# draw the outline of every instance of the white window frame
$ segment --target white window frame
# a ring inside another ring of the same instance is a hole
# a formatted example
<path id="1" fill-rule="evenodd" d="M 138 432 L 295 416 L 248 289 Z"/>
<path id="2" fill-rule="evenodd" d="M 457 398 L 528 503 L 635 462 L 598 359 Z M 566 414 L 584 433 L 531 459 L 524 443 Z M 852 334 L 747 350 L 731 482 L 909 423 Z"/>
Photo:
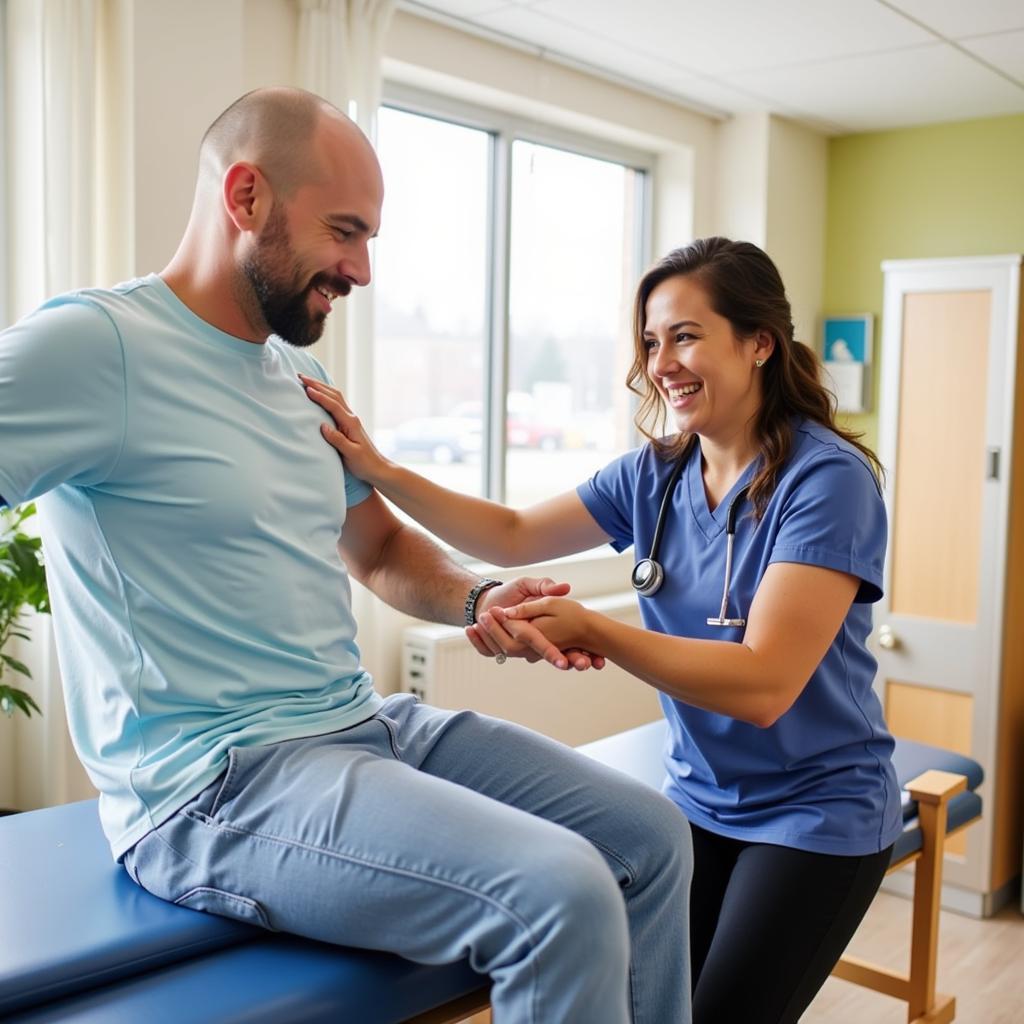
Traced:
<path id="1" fill-rule="evenodd" d="M 634 256 L 638 272 L 648 265 L 651 257 L 654 181 L 656 155 L 549 124 L 396 83 L 385 82 L 381 105 L 487 132 L 490 137 L 487 296 L 485 310 L 485 344 L 484 445 L 481 457 L 482 489 L 484 496 L 499 502 L 506 501 L 506 454 L 505 419 L 509 356 L 509 293 L 512 142 L 520 141 L 542 145 L 584 156 L 620 163 L 643 175 L 637 198 L 637 233 Z"/>

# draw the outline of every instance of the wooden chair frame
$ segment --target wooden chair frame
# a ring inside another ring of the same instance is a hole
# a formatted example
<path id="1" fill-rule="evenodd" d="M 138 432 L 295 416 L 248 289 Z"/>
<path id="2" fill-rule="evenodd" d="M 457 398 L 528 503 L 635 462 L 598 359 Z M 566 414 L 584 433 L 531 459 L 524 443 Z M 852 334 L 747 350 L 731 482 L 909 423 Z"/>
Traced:
<path id="1" fill-rule="evenodd" d="M 915 862 L 915 870 L 909 974 L 894 972 L 849 955 L 843 956 L 832 971 L 834 976 L 905 1001 L 908 1024 L 946 1024 L 954 1020 L 956 1004 L 954 996 L 935 993 L 941 888 L 945 845 L 947 826 L 948 805 L 951 798 L 966 789 L 967 779 L 962 775 L 929 769 L 905 786 L 912 799 L 917 802 L 922 841 L 921 849 L 890 865 L 887 873 Z M 958 832 L 972 824 L 976 817 L 953 831 Z"/>
<path id="2" fill-rule="evenodd" d="M 488 986 L 444 1005 L 410 1019 L 406 1024 L 459 1024 L 475 1014 L 489 1009 L 489 986 Z"/>

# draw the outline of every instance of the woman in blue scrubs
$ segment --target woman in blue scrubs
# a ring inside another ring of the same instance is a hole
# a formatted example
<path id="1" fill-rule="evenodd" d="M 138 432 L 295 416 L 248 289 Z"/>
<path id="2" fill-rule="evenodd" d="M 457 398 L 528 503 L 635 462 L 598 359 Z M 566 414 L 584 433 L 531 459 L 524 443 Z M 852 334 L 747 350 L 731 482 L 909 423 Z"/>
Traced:
<path id="1" fill-rule="evenodd" d="M 338 428 L 322 428 L 351 471 L 366 480 L 426 527 L 464 552 L 500 565 L 524 565 L 609 542 L 619 551 L 632 546 L 641 560 L 650 556 L 659 518 L 664 520 L 656 565 L 637 565 L 643 629 L 614 621 L 565 597 L 548 597 L 484 614 L 467 632 L 481 654 L 542 656 L 561 668 L 613 661 L 657 689 L 669 727 L 664 790 L 692 823 L 695 868 L 689 912 L 695 1024 L 796 1021 L 826 979 L 877 891 L 901 826 L 900 795 L 890 759 L 893 744 L 872 686 L 876 663 L 867 648 L 872 603 L 880 599 L 887 528 L 876 457 L 837 424 L 812 351 L 794 339 L 790 308 L 778 271 L 767 255 L 752 244 L 710 237 L 671 252 L 640 281 L 634 309 L 635 357 L 627 383 L 641 398 L 636 422 L 649 441 L 605 467 L 575 490 L 523 511 L 449 492 L 380 456 L 337 391 L 308 380 L 309 395 L 331 413 Z"/>

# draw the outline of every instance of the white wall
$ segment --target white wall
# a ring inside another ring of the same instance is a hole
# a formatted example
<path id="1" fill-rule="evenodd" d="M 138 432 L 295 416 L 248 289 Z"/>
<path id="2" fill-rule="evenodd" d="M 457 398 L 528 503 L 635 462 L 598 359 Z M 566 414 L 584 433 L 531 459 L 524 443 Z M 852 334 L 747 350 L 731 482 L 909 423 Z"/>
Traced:
<path id="1" fill-rule="evenodd" d="M 820 134 L 783 118 L 772 117 L 768 148 L 765 247 L 779 267 L 791 301 L 797 338 L 817 349 L 823 297 L 827 198 L 827 139 Z"/>
<path id="2" fill-rule="evenodd" d="M 130 86 L 125 111 L 127 144 L 121 172 L 125 177 L 125 187 L 132 191 L 130 226 L 135 274 L 143 274 L 162 269 L 173 255 L 191 209 L 200 138 L 211 121 L 237 97 L 257 86 L 292 84 L 295 46 L 295 6 L 286 0 L 175 0 L 124 0 L 128 40 L 120 58 L 127 64 L 124 74 Z"/>
<path id="3" fill-rule="evenodd" d="M 717 135 L 716 170 L 718 189 L 715 196 L 713 233 L 734 239 L 748 241 L 764 248 L 766 243 L 769 173 L 769 140 L 772 120 L 768 114 L 752 113 L 735 117 L 719 126 Z"/>
<path id="4" fill-rule="evenodd" d="M 132 156 L 135 200 L 134 217 L 136 271 L 141 274 L 162 269 L 173 255 L 191 207 L 200 139 L 205 128 L 243 89 L 244 51 L 246 12 L 245 0 L 175 0 L 174 4 L 155 0 L 136 0 L 134 7 L 132 90 L 134 97 Z"/>
<path id="5" fill-rule="evenodd" d="M 778 266 L 790 298 L 797 338 L 816 347 L 823 292 L 827 177 L 827 142 L 824 136 L 788 120 L 764 113 L 741 115 L 719 126 L 717 158 L 719 188 L 715 200 L 716 233 L 753 242 L 766 250 Z"/>

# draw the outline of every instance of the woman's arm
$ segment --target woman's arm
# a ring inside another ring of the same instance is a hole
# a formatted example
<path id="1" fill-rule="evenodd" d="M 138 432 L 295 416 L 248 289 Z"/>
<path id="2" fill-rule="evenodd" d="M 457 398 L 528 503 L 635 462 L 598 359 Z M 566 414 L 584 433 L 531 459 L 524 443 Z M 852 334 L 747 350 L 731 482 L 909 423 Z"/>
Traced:
<path id="1" fill-rule="evenodd" d="M 338 390 L 314 378 L 300 375 L 309 397 L 329 413 L 336 426 L 322 425 L 323 437 L 342 455 L 349 471 L 369 483 L 425 528 L 461 551 L 499 566 L 523 565 L 592 548 L 606 542 L 610 538 L 594 520 L 574 490 L 524 510 L 509 509 L 497 503 L 451 491 L 440 486 L 382 456 Z"/>
<path id="2" fill-rule="evenodd" d="M 816 566 L 782 562 L 769 565 L 753 599 L 742 643 L 669 636 L 615 621 L 565 598 L 542 598 L 504 610 L 492 609 L 480 618 L 484 629 L 526 619 L 537 633 L 516 632 L 521 641 L 564 648 L 577 646 L 603 656 L 676 700 L 768 728 L 792 706 L 833 642 L 861 584 L 856 576 Z"/>

